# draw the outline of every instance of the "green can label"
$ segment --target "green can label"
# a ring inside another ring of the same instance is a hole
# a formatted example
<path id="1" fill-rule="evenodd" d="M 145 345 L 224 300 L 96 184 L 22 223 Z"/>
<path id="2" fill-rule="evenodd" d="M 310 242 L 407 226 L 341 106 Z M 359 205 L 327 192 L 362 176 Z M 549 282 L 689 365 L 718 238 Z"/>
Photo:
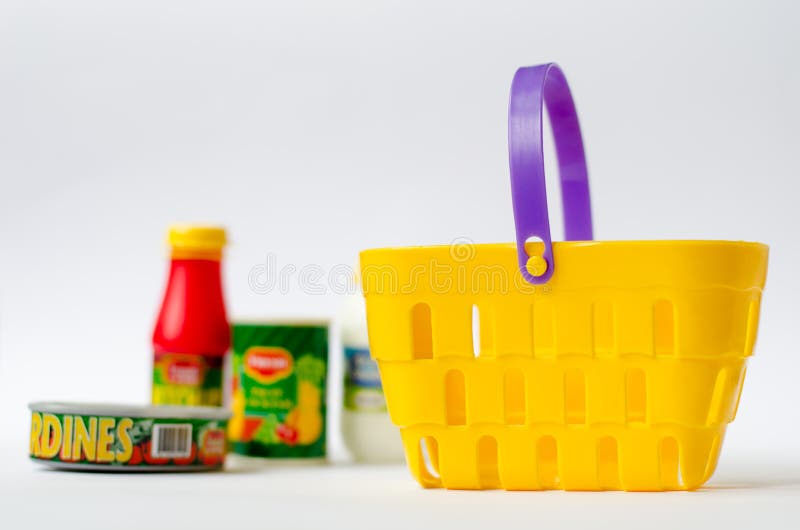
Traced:
<path id="1" fill-rule="evenodd" d="M 132 467 L 156 467 L 160 468 L 183 467 L 214 467 L 223 465 L 226 451 L 226 420 L 155 418 L 135 418 L 120 416 L 102 416 L 54 413 L 33 411 L 31 417 L 30 458 L 65 467 L 108 468 L 112 470 L 122 470 Z"/>
<path id="2" fill-rule="evenodd" d="M 152 403 L 158 405 L 207 406 L 222 406 L 222 382 L 223 372 L 222 367 L 223 357 L 218 355 L 198 355 L 167 353 L 157 353 L 154 358 L 152 397 Z"/>
<path id="3" fill-rule="evenodd" d="M 322 326 L 245 324 L 233 326 L 233 417 L 229 425 L 229 434 L 234 452 L 251 456 L 276 457 L 321 457 L 325 455 L 325 437 L 327 354 L 327 328 Z"/>

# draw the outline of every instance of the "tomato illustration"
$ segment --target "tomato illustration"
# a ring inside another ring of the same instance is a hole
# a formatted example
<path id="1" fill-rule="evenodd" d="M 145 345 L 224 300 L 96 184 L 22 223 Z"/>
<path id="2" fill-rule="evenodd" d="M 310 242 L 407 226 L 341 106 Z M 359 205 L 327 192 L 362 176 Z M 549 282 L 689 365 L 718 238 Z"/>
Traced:
<path id="1" fill-rule="evenodd" d="M 276 429 L 276 433 L 279 438 L 289 445 L 293 445 L 297 442 L 298 436 L 298 431 L 290 426 L 283 424 L 279 424 Z"/>
<path id="2" fill-rule="evenodd" d="M 143 445 L 142 451 L 142 455 L 144 459 L 148 464 L 155 465 L 165 465 L 169 463 L 169 458 L 157 458 L 152 456 L 151 451 L 151 441 L 147 440 Z"/>
<path id="3" fill-rule="evenodd" d="M 143 460 L 143 448 L 139 445 L 135 445 L 137 446 L 133 446 L 131 456 L 126 465 L 135 465 L 140 464 Z"/>
<path id="4" fill-rule="evenodd" d="M 194 443 L 192 443 L 190 455 L 186 457 L 182 458 L 176 458 L 172 461 L 177 465 L 188 465 L 192 463 L 196 459 L 197 455 L 197 445 Z"/>

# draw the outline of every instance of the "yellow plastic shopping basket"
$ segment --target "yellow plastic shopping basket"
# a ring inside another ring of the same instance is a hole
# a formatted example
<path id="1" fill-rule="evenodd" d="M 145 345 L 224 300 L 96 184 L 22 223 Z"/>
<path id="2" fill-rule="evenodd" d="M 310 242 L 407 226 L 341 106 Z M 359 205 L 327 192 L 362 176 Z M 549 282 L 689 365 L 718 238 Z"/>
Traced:
<path id="1" fill-rule="evenodd" d="M 512 84 L 509 124 L 510 165 L 517 236 L 516 243 L 367 250 L 361 253 L 362 281 L 367 303 L 370 346 L 379 366 L 391 419 L 400 427 L 409 468 L 422 486 L 460 489 L 671 490 L 698 488 L 713 474 L 727 424 L 733 420 L 758 325 L 760 299 L 766 276 L 768 247 L 757 243 L 717 241 L 593 241 L 586 169 L 578 121 L 566 79 L 553 64 L 519 69 Z M 567 242 L 551 244 L 541 143 L 543 102 L 549 110 L 559 162 Z"/>

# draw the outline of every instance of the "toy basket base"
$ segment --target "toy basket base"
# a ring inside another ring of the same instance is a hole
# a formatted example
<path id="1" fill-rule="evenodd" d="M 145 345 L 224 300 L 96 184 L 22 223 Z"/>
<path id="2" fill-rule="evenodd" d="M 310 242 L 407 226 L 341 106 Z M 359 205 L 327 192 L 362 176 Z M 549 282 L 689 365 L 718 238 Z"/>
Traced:
<path id="1" fill-rule="evenodd" d="M 517 427 L 487 424 L 461 427 L 429 425 L 416 425 L 401 428 L 407 463 L 415 479 L 425 488 L 532 490 L 554 489 L 588 491 L 614 490 L 641 491 L 693 490 L 705 483 L 714 472 L 726 426 L 690 427 L 675 425 L 615 425 L 583 427 L 555 425 L 524 425 Z"/>

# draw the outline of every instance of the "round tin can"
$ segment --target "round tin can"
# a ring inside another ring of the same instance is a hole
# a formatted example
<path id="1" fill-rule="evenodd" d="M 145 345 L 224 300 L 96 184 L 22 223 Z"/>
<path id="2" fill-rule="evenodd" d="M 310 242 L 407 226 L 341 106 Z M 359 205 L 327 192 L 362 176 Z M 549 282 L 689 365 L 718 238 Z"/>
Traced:
<path id="1" fill-rule="evenodd" d="M 328 343 L 328 323 L 323 321 L 283 321 L 279 322 L 248 322 L 234 323 L 232 327 L 232 357 L 233 389 L 231 402 L 233 413 L 228 432 L 232 453 L 251 457 L 293 459 L 324 459 L 326 454 Z"/>
<path id="2" fill-rule="evenodd" d="M 220 469 L 224 463 L 226 452 L 226 429 L 230 414 L 226 409 L 212 407 L 136 406 L 102 404 L 37 402 L 29 405 L 31 411 L 30 458 L 54 468 L 81 470 L 114 471 L 182 471 Z"/>

